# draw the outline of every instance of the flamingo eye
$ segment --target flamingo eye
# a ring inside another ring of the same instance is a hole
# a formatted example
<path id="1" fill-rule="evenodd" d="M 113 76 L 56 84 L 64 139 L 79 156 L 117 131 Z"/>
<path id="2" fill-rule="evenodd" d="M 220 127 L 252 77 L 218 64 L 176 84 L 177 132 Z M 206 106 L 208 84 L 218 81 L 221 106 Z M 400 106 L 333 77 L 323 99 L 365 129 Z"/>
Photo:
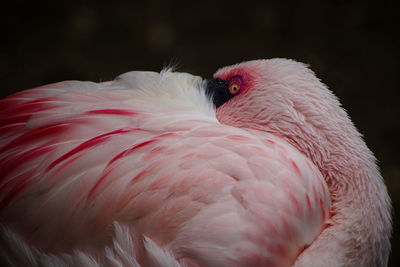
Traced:
<path id="1" fill-rule="evenodd" d="M 239 94 L 238 93 L 240 89 L 240 84 L 238 82 L 234 81 L 230 83 L 229 88 L 229 92 L 233 95 Z"/>

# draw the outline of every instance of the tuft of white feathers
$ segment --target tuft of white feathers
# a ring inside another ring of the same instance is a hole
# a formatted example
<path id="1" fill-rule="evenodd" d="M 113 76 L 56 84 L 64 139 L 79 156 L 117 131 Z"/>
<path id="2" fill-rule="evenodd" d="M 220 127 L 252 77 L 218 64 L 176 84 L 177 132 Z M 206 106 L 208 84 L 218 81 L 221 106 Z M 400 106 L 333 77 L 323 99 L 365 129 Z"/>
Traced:
<path id="1" fill-rule="evenodd" d="M 77 250 L 70 254 L 63 253 L 57 255 L 43 252 L 28 245 L 27 243 L 8 227 L 2 226 L 0 230 L 0 247 L 1 251 L 0 258 L 0 262 L 1 266 L 28 266 L 37 267 L 42 266 L 46 267 L 61 266 L 98 267 L 102 266 L 123 267 L 138 267 L 142 266 L 136 260 L 136 256 L 134 244 L 132 240 L 132 234 L 127 226 L 113 222 L 114 234 L 112 245 L 104 248 L 104 257 L 96 256 Z M 177 261 L 170 252 L 160 247 L 148 237 L 144 236 L 144 245 L 150 266 L 165 267 L 186 267 Z"/>

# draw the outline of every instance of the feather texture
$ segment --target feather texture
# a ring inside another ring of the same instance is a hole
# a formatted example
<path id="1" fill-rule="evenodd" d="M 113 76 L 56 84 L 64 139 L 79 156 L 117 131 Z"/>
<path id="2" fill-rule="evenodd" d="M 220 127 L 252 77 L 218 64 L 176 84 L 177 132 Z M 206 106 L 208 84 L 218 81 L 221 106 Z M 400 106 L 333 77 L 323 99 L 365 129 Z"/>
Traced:
<path id="1" fill-rule="evenodd" d="M 200 78 L 187 74 L 164 71 L 160 74 L 149 72 L 133 72 L 122 75 L 113 81 L 99 84 L 87 82 L 63 82 L 18 93 L 1 101 L 0 164 L 3 173 L 0 180 L 0 201 L 1 223 L 8 226 L 1 235 L 3 247 L 14 250 L 2 259 L 16 265 L 131 266 L 147 265 L 158 266 L 177 266 L 196 263 L 208 266 L 262 264 L 272 266 L 289 266 L 303 248 L 311 243 L 321 230 L 328 217 L 330 201 L 327 187 L 321 174 L 308 159 L 286 142 L 273 135 L 221 125 L 215 117 L 215 111 L 204 91 L 204 83 Z"/>

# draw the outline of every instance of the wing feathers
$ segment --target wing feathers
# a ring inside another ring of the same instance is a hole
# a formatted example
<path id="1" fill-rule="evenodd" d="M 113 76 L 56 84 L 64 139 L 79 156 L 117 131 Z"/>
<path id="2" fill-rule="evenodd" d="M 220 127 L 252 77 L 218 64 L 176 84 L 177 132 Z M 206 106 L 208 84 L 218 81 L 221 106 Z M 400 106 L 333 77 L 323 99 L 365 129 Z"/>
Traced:
<path id="1" fill-rule="evenodd" d="M 23 240 L 5 229 L 0 239 L 8 246 L 17 246 L 10 254 L 21 258 L 21 264 L 35 265 L 114 266 L 136 266 L 147 260 L 154 266 L 180 266 L 208 260 L 212 254 L 214 263 L 238 262 L 257 263 L 261 258 L 267 262 L 273 262 L 283 255 L 273 253 L 279 245 L 276 241 L 290 243 L 288 262 L 297 255 L 298 248 L 311 242 L 323 225 L 329 206 L 329 198 L 321 174 L 306 162 L 305 157 L 277 137 L 267 134 L 260 136 L 249 130 L 243 130 L 219 124 L 215 117 L 215 110 L 202 89 L 203 83 L 199 77 L 166 71 L 160 74 L 135 72 L 125 74 L 113 81 L 99 84 L 87 82 L 64 82 L 19 93 L 0 102 L 0 168 L 4 171 L 0 177 L 0 200 L 1 224 L 12 225 Z M 268 249 L 272 258 L 260 257 Z M 3 256 L 6 261 L 13 262 L 15 256 Z M 274 232 L 282 238 L 272 239 Z M 256 257 L 246 259 L 252 252 Z"/>

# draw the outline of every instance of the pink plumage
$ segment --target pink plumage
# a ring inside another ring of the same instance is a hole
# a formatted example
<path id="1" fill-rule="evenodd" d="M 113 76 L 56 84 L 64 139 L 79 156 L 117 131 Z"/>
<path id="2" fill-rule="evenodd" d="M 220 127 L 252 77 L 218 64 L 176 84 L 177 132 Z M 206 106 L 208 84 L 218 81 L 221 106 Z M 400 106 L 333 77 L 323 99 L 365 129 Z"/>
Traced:
<path id="1" fill-rule="evenodd" d="M 390 228 L 390 202 L 373 156 L 335 98 L 304 65 L 289 60 L 275 59 L 247 62 L 219 70 L 215 75 L 229 91 L 233 80 L 237 86 L 215 111 L 213 105 L 218 95 L 200 78 L 187 74 L 164 71 L 159 74 L 150 72 L 129 72 L 107 83 L 67 82 L 49 85 L 18 93 L 0 101 L 0 198 L 2 262 L 24 266 L 57 265 L 107 266 L 111 265 L 144 266 L 321 266 L 321 262 L 333 266 L 385 266 L 388 257 Z"/>

